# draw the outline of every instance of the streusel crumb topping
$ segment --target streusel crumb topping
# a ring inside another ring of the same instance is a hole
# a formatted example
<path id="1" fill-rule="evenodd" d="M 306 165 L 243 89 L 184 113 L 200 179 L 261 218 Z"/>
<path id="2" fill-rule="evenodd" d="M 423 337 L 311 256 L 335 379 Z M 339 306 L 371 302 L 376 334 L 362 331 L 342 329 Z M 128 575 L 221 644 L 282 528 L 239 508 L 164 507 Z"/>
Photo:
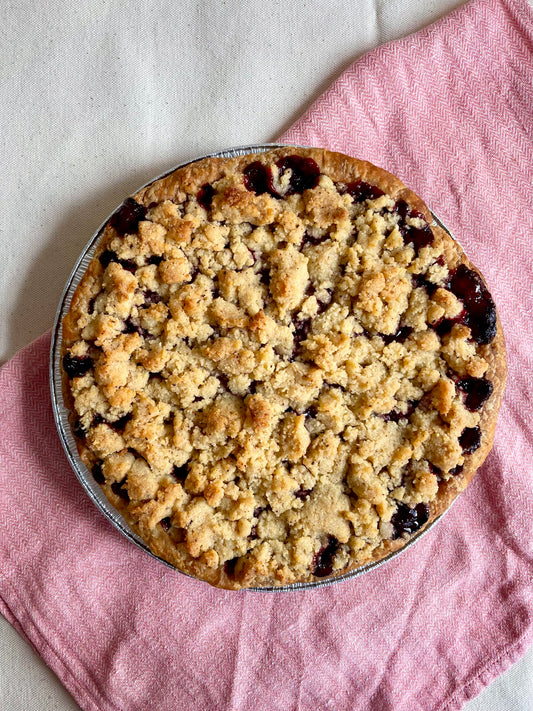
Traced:
<path id="1" fill-rule="evenodd" d="M 289 149 L 215 164 L 202 172 L 202 164 L 153 185 L 126 201 L 111 220 L 66 320 L 64 360 L 80 452 L 110 500 L 157 553 L 184 571 L 225 587 L 284 584 L 330 576 L 355 568 L 404 543 L 436 511 L 440 491 L 465 488 L 468 461 L 481 446 L 481 417 L 492 397 L 496 378 L 491 345 L 497 331 L 495 307 L 482 279 L 444 232 L 433 225 L 426 208 L 395 179 L 374 168 L 376 180 L 368 183 L 360 162 L 343 158 L 356 168 L 343 180 L 318 159 L 328 152 Z"/>

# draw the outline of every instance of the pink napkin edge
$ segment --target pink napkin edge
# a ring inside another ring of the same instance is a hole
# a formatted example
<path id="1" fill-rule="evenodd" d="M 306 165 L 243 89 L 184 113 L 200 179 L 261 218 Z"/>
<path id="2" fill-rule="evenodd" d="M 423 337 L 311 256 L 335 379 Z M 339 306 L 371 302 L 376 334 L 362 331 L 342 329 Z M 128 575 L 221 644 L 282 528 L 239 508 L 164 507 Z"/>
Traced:
<path id="1" fill-rule="evenodd" d="M 493 652 L 484 664 L 472 674 L 470 679 L 462 683 L 462 685 L 453 692 L 449 696 L 435 711 L 453 711 L 461 709 L 466 703 L 477 696 L 516 662 L 520 660 L 533 644 L 533 629 L 527 628 L 521 637 L 509 644 L 504 646 L 502 650 Z"/>

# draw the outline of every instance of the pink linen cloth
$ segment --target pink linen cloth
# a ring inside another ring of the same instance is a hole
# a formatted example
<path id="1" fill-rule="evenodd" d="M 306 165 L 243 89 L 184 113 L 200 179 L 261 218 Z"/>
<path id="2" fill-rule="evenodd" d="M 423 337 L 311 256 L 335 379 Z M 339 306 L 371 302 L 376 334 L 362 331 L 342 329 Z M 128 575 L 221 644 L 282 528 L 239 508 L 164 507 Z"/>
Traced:
<path id="1" fill-rule="evenodd" d="M 508 345 L 509 377 L 492 454 L 469 488 L 437 526 L 404 554 L 362 577 L 327 588 L 282 594 L 220 591 L 171 571 L 126 540 L 91 503 L 68 465 L 54 427 L 48 388 L 48 334 L 23 349 L 0 372 L 0 611 L 28 639 L 85 711 L 208 710 L 323 710 L 431 711 L 457 709 L 518 658 L 533 640 L 532 344 L 533 124 L 533 14 L 524 0 L 475 0 L 424 31 L 371 52 L 351 66 L 283 137 L 285 142 L 323 146 L 365 158 L 393 172 L 417 191 L 457 236 L 472 260 L 483 271 L 498 305 Z"/>

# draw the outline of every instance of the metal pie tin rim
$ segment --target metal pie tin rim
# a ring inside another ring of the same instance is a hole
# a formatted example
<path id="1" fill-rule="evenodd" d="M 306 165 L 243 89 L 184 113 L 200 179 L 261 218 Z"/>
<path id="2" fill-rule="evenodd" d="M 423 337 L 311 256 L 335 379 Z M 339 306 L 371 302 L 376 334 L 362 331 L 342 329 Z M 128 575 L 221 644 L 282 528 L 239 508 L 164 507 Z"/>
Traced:
<path id="1" fill-rule="evenodd" d="M 144 540 L 129 527 L 124 518 L 111 504 L 89 470 L 85 467 L 79 455 L 69 421 L 69 411 L 64 403 L 63 392 L 61 358 L 62 338 L 62 322 L 69 309 L 74 294 L 96 250 L 97 245 L 105 227 L 119 205 L 113 211 L 103 222 L 87 243 L 76 262 L 63 291 L 56 314 L 52 334 L 49 371 L 53 414 L 60 439 L 70 465 L 89 497 L 105 517 L 129 540 L 151 556 L 178 573 L 195 580 L 200 580 L 178 569 L 162 558 L 153 553 Z M 358 577 L 384 564 L 402 553 L 418 541 L 443 517 L 444 512 L 411 537 L 404 546 L 380 559 L 338 576 L 310 582 L 295 583 L 278 587 L 272 586 L 244 588 L 244 590 L 255 592 L 287 592 L 325 587 L 343 581 Z M 256 153 L 264 153 L 274 149 L 287 147 L 287 144 L 273 143 L 232 148 L 205 155 L 184 162 L 166 171 L 162 174 L 150 180 L 132 194 L 135 194 L 152 183 L 169 175 L 178 169 L 207 158 L 229 158 Z M 431 211 L 434 221 L 455 240 L 455 238 L 438 217 Z M 308 146 L 294 146 L 303 148 Z"/>

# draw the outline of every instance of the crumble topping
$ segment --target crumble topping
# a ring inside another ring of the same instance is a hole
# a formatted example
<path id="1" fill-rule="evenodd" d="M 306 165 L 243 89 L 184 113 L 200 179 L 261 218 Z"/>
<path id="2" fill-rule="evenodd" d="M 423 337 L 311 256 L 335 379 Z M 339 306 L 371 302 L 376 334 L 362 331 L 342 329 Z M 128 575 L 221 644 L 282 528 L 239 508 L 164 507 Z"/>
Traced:
<path id="1" fill-rule="evenodd" d="M 304 152 L 294 149 L 226 163 L 213 181 L 199 185 L 188 175 L 170 198 L 154 199 L 154 189 L 127 201 L 111 220 L 67 320 L 64 365 L 76 420 L 74 429 L 83 457 L 109 498 L 157 552 L 181 569 L 226 587 L 290 583 L 330 576 L 368 562 L 391 542 L 406 539 L 427 522 L 442 487 L 454 480 L 461 490 L 463 469 L 480 444 L 481 413 L 492 394 L 487 347 L 497 331 L 494 305 L 478 273 L 467 267 L 422 212 L 376 185 L 360 180 L 336 180 Z"/>

